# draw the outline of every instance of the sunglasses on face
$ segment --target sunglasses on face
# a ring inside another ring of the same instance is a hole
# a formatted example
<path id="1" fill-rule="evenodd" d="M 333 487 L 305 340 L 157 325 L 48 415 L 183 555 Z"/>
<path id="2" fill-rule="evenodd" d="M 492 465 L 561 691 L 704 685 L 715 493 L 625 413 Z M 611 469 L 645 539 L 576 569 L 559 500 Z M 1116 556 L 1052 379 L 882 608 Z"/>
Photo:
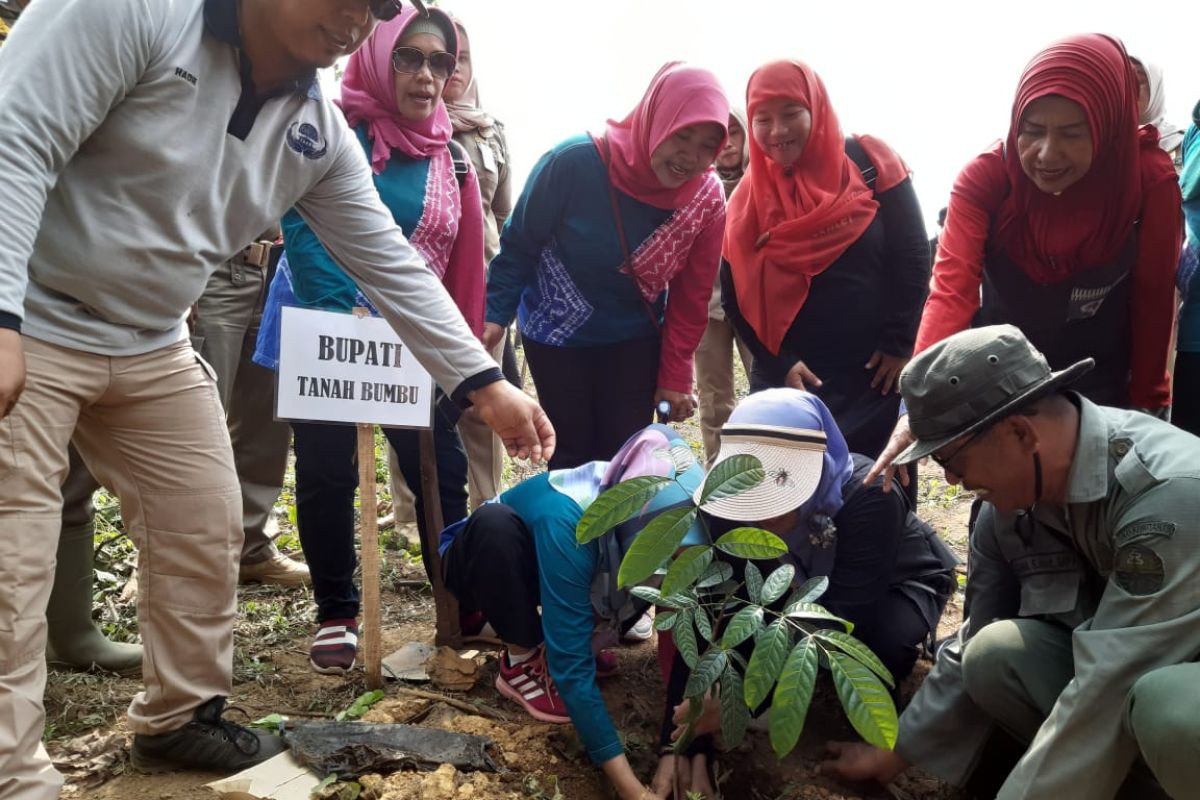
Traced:
<path id="1" fill-rule="evenodd" d="M 432 77 L 442 80 L 448 79 L 455 70 L 457 62 L 455 56 L 448 52 L 439 51 L 426 55 L 422 50 L 413 47 L 401 46 L 394 49 L 392 56 L 392 65 L 395 72 L 403 74 L 413 74 L 419 72 L 427 61 Z"/>
<path id="2" fill-rule="evenodd" d="M 382 22 L 388 21 L 396 17 L 401 12 L 401 0 L 368 0 L 369 10 L 376 19 Z M 420 0 L 411 0 L 414 6 L 422 15 L 427 17 L 429 13 L 424 3 Z"/>

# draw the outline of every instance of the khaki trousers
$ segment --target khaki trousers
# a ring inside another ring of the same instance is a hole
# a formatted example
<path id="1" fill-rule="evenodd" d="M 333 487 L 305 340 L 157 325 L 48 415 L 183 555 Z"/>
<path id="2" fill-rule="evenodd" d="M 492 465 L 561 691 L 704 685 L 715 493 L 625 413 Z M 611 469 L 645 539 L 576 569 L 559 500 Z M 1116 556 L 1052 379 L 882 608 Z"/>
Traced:
<path id="1" fill-rule="evenodd" d="M 1031 742 L 1074 673 L 1070 630 L 1031 618 L 996 621 L 982 628 L 968 643 L 963 652 L 963 680 L 972 700 L 1003 728 L 1023 743 Z M 1173 798 L 1194 798 L 1200 781 L 1200 663 L 1187 663 L 1151 670 L 1138 679 L 1126 699 L 1125 727 L 1137 742 L 1144 762 L 1160 786 Z M 1149 798 L 1157 794 L 1143 767 L 1135 766 L 1120 797 Z"/>
<path id="2" fill-rule="evenodd" d="M 245 539 L 240 560 L 242 564 L 258 563 L 274 556 L 276 551 L 266 530 L 285 477 L 291 433 L 289 423 L 274 419 L 274 372 L 253 362 L 267 286 L 265 269 L 245 264 L 240 256 L 223 264 L 209 279 L 204 293 L 196 304 L 197 316 L 193 338 L 194 347 L 216 372 L 218 390 L 226 415 L 236 468 L 241 486 Z"/>
<path id="3" fill-rule="evenodd" d="M 704 334 L 695 354 L 695 371 L 699 405 L 699 415 L 706 460 L 710 466 L 718 454 L 720 439 L 720 429 L 730 415 L 736 403 L 735 382 L 733 358 L 735 345 L 746 373 L 750 371 L 751 355 L 747 347 L 737 338 L 732 324 L 726 319 L 716 319 L 710 317 Z"/>
<path id="4" fill-rule="evenodd" d="M 478 417 L 469 414 L 461 417 L 457 426 L 468 460 L 469 509 L 477 508 L 487 501 L 497 496 L 503 489 L 502 481 L 505 450 L 499 437 Z M 502 361 L 505 342 L 503 338 L 490 353 L 499 365 Z"/>
<path id="5" fill-rule="evenodd" d="M 126 528 L 139 550 L 138 626 L 144 643 L 143 688 L 127 712 L 131 732 L 158 735 L 189 722 L 196 707 L 214 696 L 228 696 L 232 687 L 232 638 L 236 601 L 237 558 L 242 542 L 240 494 L 226 428 L 213 377 L 186 341 L 140 356 L 109 357 L 68 349 L 25 337 L 26 389 L 11 414 L 0 422 L 0 800 L 53 800 L 62 782 L 39 742 L 44 726 L 46 607 L 51 588 L 62 512 L 61 487 L 68 470 L 68 444 L 72 439 L 90 470 L 119 496 Z"/>

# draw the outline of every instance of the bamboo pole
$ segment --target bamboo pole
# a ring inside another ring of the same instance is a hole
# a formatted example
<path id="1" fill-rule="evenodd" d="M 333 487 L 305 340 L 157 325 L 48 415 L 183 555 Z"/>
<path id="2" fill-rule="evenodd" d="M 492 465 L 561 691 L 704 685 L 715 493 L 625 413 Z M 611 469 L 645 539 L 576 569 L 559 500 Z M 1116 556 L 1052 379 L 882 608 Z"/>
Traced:
<path id="1" fill-rule="evenodd" d="M 383 687 L 380 592 L 380 559 L 378 541 L 375 450 L 374 441 L 374 426 L 369 424 L 357 424 L 357 449 L 359 469 L 363 619 L 363 651 L 367 687 L 373 690 Z"/>

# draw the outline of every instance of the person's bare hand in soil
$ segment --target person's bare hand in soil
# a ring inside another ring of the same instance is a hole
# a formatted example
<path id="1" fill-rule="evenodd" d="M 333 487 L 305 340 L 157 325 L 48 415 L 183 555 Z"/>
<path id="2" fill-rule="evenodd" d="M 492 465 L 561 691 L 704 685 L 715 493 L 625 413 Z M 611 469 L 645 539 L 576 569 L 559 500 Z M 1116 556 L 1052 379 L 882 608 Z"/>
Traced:
<path id="1" fill-rule="evenodd" d="M 661 758 L 651 785 L 656 794 L 665 798 L 678 798 L 682 800 L 690 793 L 697 794 L 705 800 L 716 800 L 718 794 L 709 776 L 707 755 L 699 754 L 691 757 L 668 754 Z M 678 787 L 674 784 L 678 773 Z M 680 793 L 675 794 L 676 787 Z"/>
<path id="2" fill-rule="evenodd" d="M 831 741 L 826 743 L 826 752 L 834 758 L 824 760 L 820 766 L 821 773 L 832 776 L 844 781 L 855 782 L 873 780 L 883 785 L 889 784 L 909 766 L 905 760 L 893 751 L 886 750 L 864 743 Z"/>
<path id="3" fill-rule="evenodd" d="M 910 429 L 907 414 L 899 418 L 884 450 L 877 458 L 864 480 L 864 484 L 871 485 L 882 473 L 884 477 L 883 492 L 891 491 L 893 477 L 898 473 L 901 484 L 907 488 L 909 481 L 909 469 L 898 469 L 894 464 L 895 459 L 914 442 L 915 438 Z"/>

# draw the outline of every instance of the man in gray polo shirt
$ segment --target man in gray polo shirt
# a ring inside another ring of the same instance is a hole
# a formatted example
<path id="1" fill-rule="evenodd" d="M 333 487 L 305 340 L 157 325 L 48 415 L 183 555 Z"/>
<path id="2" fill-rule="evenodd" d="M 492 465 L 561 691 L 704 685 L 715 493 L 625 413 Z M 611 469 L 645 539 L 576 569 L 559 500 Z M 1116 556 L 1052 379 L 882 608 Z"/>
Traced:
<path id="1" fill-rule="evenodd" d="M 147 769 L 195 767 L 235 771 L 278 752 L 278 741 L 220 719 L 232 681 L 232 630 L 242 525 L 240 491 L 215 384 L 187 341 L 184 317 L 214 269 L 295 206 L 437 381 L 494 428 L 515 456 L 549 457 L 554 434 L 538 405 L 510 385 L 474 337 L 439 282 L 407 242 L 377 197 L 363 152 L 334 105 L 321 96 L 314 71 L 353 51 L 391 8 L 388 0 L 64 0 L 31 4 L 0 53 L 0 416 L 0 800 L 51 800 L 62 783 L 42 748 L 46 600 L 51 586 L 68 441 L 73 441 L 95 475 L 118 492 L 127 526 L 140 550 L 139 625 L 145 646 L 144 688 L 128 709 L 135 765 Z"/>
<path id="2" fill-rule="evenodd" d="M 987 752 L 991 733 L 1001 729 L 1029 747 L 994 795 L 1002 800 L 1103 800 L 1114 797 L 1128 776 L 1141 783 L 1127 797 L 1158 797 L 1142 767 L 1129 774 L 1138 757 L 1172 798 L 1196 798 L 1200 779 L 1200 519 L 1200 439 L 1141 412 L 1098 406 L 1067 388 L 1094 365 L 1090 358 L 1055 373 L 1016 327 L 1005 325 L 963 331 L 925 350 L 904 369 L 899 382 L 917 441 L 896 460 L 901 465 L 928 455 L 944 467 L 948 481 L 974 491 L 984 502 L 972 533 L 962 630 L 939 649 L 934 667 L 901 716 L 895 753 L 860 744 L 833 744 L 838 759 L 824 766 L 844 778 L 889 780 L 913 763 L 954 784 L 964 785 Z"/>

